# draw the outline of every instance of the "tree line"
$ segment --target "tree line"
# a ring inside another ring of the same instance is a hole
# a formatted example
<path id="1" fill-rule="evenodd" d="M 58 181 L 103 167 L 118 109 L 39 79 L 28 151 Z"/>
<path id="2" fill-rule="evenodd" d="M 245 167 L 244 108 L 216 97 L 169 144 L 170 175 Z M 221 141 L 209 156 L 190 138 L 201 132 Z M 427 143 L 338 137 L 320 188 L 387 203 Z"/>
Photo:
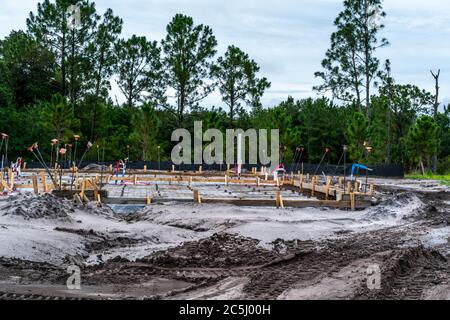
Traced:
<path id="1" fill-rule="evenodd" d="M 305 147 L 304 161 L 320 162 L 325 148 L 331 149 L 327 162 L 337 163 L 341 157 L 343 145 L 349 145 L 349 160 L 365 163 L 401 164 L 410 169 L 445 171 L 450 167 L 450 108 L 439 109 L 439 72 L 431 72 L 437 89 L 431 93 L 411 84 L 398 84 L 393 77 L 389 60 L 382 62 L 376 56 L 377 51 L 389 44 L 387 39 L 380 38 L 379 33 L 384 27 L 382 22 L 385 16 L 381 0 L 344 0 L 344 9 L 335 20 L 336 31 L 332 34 L 330 48 L 325 54 L 321 70 L 315 74 L 322 83 L 313 89 L 324 97 L 296 101 L 291 96 L 276 106 L 264 106 L 261 99 L 271 85 L 268 79 L 260 75 L 260 67 L 248 54 L 232 44 L 221 57 L 217 53 L 217 40 L 210 26 L 195 23 L 191 17 L 177 13 L 166 27 L 166 35 L 159 41 L 138 35 L 122 38 L 123 20 L 110 9 L 98 13 L 94 2 L 87 0 L 44 0 L 29 14 L 26 30 L 13 31 L 0 42 L 0 131 L 10 134 L 10 158 L 20 156 L 31 159 L 25 148 L 38 140 L 42 152 L 50 156 L 52 139 L 57 139 L 58 147 L 73 145 L 73 135 L 81 135 L 81 145 L 92 141 L 95 145 L 86 157 L 90 160 L 115 160 L 129 156 L 131 160 L 169 160 L 172 147 L 171 132 L 179 127 L 193 130 L 193 121 L 203 121 L 203 127 L 224 130 L 231 128 L 280 129 L 283 162 L 291 162 L 298 146 Z M 205 105 L 204 99 L 214 92 L 220 93 L 222 103 L 218 106 Z M 71 25 L 69 7 L 75 4 L 80 8 L 79 24 Z M 124 103 L 119 103 L 117 97 L 111 95 L 111 86 L 114 81 L 125 98 Z"/>

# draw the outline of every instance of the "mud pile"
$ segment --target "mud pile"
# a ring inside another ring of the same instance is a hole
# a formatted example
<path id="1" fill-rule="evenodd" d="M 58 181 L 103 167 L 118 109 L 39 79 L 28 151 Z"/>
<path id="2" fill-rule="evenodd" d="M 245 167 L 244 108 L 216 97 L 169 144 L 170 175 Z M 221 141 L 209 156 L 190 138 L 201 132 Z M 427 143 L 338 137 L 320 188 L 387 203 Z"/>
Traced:
<path id="1" fill-rule="evenodd" d="M 93 202 L 86 204 L 79 204 L 72 201 L 60 198 L 50 194 L 45 194 L 37 197 L 30 194 L 21 194 L 9 198 L 7 202 L 3 203 L 0 203 L 0 215 L 20 216 L 27 220 L 32 219 L 70 219 L 70 214 L 75 212 L 77 209 L 91 214 L 113 216 L 113 212 L 108 206 L 98 206 L 98 203 Z"/>
<path id="2" fill-rule="evenodd" d="M 69 219 L 69 214 L 75 212 L 74 206 L 71 202 L 56 197 L 50 194 L 46 194 L 41 196 L 36 197 L 32 195 L 18 195 L 10 198 L 7 203 L 0 205 L 0 214 L 5 215 L 20 216 L 27 220 L 32 219 Z"/>
<path id="3" fill-rule="evenodd" d="M 217 268 L 247 266 L 263 265 L 270 262 L 280 257 L 278 253 L 260 248 L 258 240 L 222 233 L 224 234 L 215 234 L 208 238 L 198 241 L 188 242 L 179 247 L 155 253 L 138 261 L 158 266 L 171 268 L 175 267 L 180 268 Z"/>

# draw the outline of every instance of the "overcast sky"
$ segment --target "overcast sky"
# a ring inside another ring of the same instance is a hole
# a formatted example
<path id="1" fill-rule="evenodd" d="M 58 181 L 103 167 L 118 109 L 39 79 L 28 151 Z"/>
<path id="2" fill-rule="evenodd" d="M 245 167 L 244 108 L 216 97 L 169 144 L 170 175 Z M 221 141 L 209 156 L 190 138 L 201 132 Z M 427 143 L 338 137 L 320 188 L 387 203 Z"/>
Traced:
<path id="1" fill-rule="evenodd" d="M 320 63 L 329 45 L 330 34 L 334 31 L 333 21 L 342 8 L 342 0 L 229 0 L 223 1 L 201 0 L 96 0 L 97 8 L 100 13 L 110 6 L 124 21 L 124 38 L 133 34 L 144 35 L 153 40 L 159 40 L 164 37 L 166 25 L 177 12 L 192 16 L 197 24 L 206 24 L 212 27 L 219 44 L 218 53 L 223 54 L 228 45 L 234 44 L 251 55 L 261 66 L 261 76 L 267 77 L 272 83 L 272 87 L 264 97 L 264 106 L 273 106 L 290 95 L 296 98 L 315 97 L 316 93 L 311 90 L 318 80 L 314 78 L 314 72 L 320 70 Z M 435 88 L 429 70 L 441 68 L 441 102 L 450 103 L 450 6 L 448 0 L 388 0 L 383 3 L 388 16 L 385 21 L 386 29 L 382 34 L 391 42 L 390 46 L 379 50 L 378 55 L 381 59 L 391 58 L 394 77 L 398 83 L 412 83 L 431 91 Z M 0 38 L 6 36 L 11 29 L 24 29 L 28 13 L 36 9 L 38 0 L 0 0 Z M 205 100 L 205 105 L 213 104 L 221 106 L 220 97 L 214 95 Z M 111 96 L 117 95 L 120 102 L 124 99 L 115 87 Z"/>

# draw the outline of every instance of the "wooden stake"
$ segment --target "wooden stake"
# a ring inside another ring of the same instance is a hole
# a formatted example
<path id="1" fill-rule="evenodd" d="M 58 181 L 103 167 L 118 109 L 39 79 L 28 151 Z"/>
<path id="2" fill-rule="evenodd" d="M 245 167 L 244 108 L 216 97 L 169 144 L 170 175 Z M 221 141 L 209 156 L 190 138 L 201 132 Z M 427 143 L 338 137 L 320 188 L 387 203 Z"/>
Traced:
<path id="1" fill-rule="evenodd" d="M 147 205 L 153 204 L 152 203 L 152 197 L 151 196 L 147 196 Z"/>
<path id="2" fill-rule="evenodd" d="M 329 198 L 329 192 L 331 184 L 332 179 L 331 177 L 327 177 L 325 189 L 325 194 L 326 192 L 325 199 L 328 200 Z"/>
<path id="3" fill-rule="evenodd" d="M 37 176 L 33 174 L 32 179 L 33 187 L 35 195 L 38 195 L 39 194 L 39 190 L 38 185 Z"/>
<path id="4" fill-rule="evenodd" d="M 43 192 L 45 193 L 49 192 L 47 190 L 46 175 L 45 172 L 41 171 L 40 174 L 42 186 Z"/>
<path id="5" fill-rule="evenodd" d="M 353 211 L 357 210 L 356 209 L 356 197 L 355 193 L 351 193 L 350 195 L 351 209 Z"/>
<path id="6" fill-rule="evenodd" d="M 144 165 L 144 172 L 147 172 L 147 165 Z"/>
<path id="7" fill-rule="evenodd" d="M 315 192 L 315 181 L 316 183 L 315 179 L 317 178 L 313 177 L 312 178 L 311 182 L 312 184 L 311 195 L 314 196 Z"/>
<path id="8" fill-rule="evenodd" d="M 83 200 L 85 191 L 86 185 L 86 181 L 84 177 L 82 180 L 81 187 L 81 191 L 80 196 Z"/>
<path id="9" fill-rule="evenodd" d="M 14 190 L 14 175 L 11 169 L 9 169 L 8 172 L 10 180 L 10 190 Z"/>
<path id="10" fill-rule="evenodd" d="M 276 191 L 276 204 L 277 208 L 284 208 L 284 204 L 283 199 L 281 194 L 282 193 L 278 191 L 277 193 Z"/>
<path id="11" fill-rule="evenodd" d="M 101 195 L 99 194 L 97 194 L 96 198 L 98 203 L 101 204 L 102 203 L 101 200 Z"/>
<path id="12" fill-rule="evenodd" d="M 201 204 L 201 197 L 198 190 L 193 190 L 193 193 L 194 203 L 198 203 Z"/>
<path id="13" fill-rule="evenodd" d="M 372 196 L 374 195 L 374 184 L 372 183 L 371 182 L 370 187 L 369 195 Z"/>

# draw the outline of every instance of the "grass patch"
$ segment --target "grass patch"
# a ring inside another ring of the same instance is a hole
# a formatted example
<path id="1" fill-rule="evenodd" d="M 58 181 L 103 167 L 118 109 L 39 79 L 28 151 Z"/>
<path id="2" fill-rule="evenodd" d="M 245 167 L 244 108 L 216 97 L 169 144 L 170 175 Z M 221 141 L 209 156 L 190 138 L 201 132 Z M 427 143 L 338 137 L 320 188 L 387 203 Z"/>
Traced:
<path id="1" fill-rule="evenodd" d="M 408 179 L 423 180 L 436 180 L 441 182 L 442 184 L 450 186 L 450 174 L 444 175 L 440 175 L 428 174 L 424 175 L 418 174 L 411 174 L 406 176 Z"/>

